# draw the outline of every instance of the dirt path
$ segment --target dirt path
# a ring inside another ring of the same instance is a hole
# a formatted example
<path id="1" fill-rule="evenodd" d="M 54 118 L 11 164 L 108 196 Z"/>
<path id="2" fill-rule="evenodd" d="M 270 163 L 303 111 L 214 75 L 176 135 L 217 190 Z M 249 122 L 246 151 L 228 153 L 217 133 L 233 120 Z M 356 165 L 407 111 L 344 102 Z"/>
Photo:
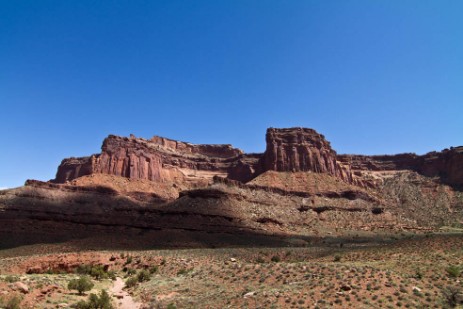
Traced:
<path id="1" fill-rule="evenodd" d="M 132 297 L 125 291 L 124 292 L 123 288 L 125 284 L 121 277 L 117 277 L 116 280 L 110 290 L 110 294 L 115 298 L 115 301 L 117 305 L 117 308 L 122 309 L 137 309 L 141 308 L 141 304 L 134 301 Z"/>

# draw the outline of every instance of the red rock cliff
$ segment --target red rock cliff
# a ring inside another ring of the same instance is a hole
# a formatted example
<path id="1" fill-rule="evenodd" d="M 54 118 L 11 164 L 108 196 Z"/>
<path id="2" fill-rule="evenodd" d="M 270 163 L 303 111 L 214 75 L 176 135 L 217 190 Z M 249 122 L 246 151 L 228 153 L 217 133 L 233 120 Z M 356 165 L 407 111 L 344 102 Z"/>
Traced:
<path id="1" fill-rule="evenodd" d="M 157 181 L 165 181 L 199 183 L 212 180 L 214 176 L 227 177 L 231 179 L 246 182 L 267 171 L 296 172 L 308 171 L 333 175 L 349 183 L 363 186 L 373 185 L 363 178 L 361 171 L 377 171 L 412 170 L 429 177 L 439 177 L 443 182 L 455 186 L 463 187 L 463 147 L 457 147 L 438 152 L 432 152 L 422 156 L 414 154 L 385 155 L 381 156 L 337 155 L 325 137 L 312 129 L 302 128 L 276 129 L 269 128 L 266 135 L 267 146 L 264 154 L 245 154 L 240 150 L 229 145 L 198 145 L 173 140 L 156 136 L 148 140 L 131 136 L 130 138 L 111 135 L 104 140 L 101 154 L 93 155 L 88 157 L 64 159 L 58 169 L 55 182 L 62 183 L 79 177 L 96 173 L 108 174 L 130 178 Z"/>
<path id="2" fill-rule="evenodd" d="M 440 152 L 432 152 L 420 157 L 418 166 L 416 170 L 423 175 L 430 177 L 439 177 L 443 182 L 454 186 L 463 187 L 463 147 L 452 147 L 451 149 L 447 149 Z"/>
<path id="3" fill-rule="evenodd" d="M 326 173 L 340 178 L 348 182 L 353 182 L 353 178 L 348 166 L 343 166 L 337 160 L 337 154 L 331 147 L 330 143 L 326 140 L 324 136 L 312 129 L 302 128 L 277 129 L 272 128 L 267 129 L 266 140 L 267 143 L 266 150 L 261 161 L 261 167 L 262 171 L 266 171 L 270 170 L 277 171 L 293 172 L 308 171 L 319 173 Z"/>
<path id="4" fill-rule="evenodd" d="M 53 181 L 59 183 L 63 183 L 69 180 L 71 180 L 82 176 L 89 175 L 95 172 L 95 165 L 97 161 L 97 155 L 91 155 L 93 156 L 77 158 L 71 157 L 72 158 L 63 159 L 59 167 L 57 172 L 56 177 Z"/>
<path id="5" fill-rule="evenodd" d="M 133 137 L 128 138 L 111 135 L 104 140 L 101 154 L 89 157 L 64 159 L 59 167 L 55 182 L 62 183 L 86 175 L 94 173 L 101 173 L 137 179 L 144 179 L 154 181 L 172 180 L 172 177 L 192 175 L 198 173 L 204 173 L 197 178 L 211 178 L 215 175 L 227 176 L 228 170 L 233 170 L 234 166 L 243 155 L 242 151 L 229 145 L 198 145 L 176 141 L 156 136 L 149 140 Z M 240 179 L 239 172 L 236 177 Z"/>
<path id="6" fill-rule="evenodd" d="M 372 156 L 358 155 L 338 155 L 338 160 L 342 162 L 346 165 L 350 165 L 353 171 L 383 171 L 406 170 L 411 170 L 419 173 L 425 176 L 432 177 L 439 177 L 442 182 L 454 186 L 463 187 L 463 147 L 453 147 L 439 152 L 433 152 L 423 155 L 418 155 L 411 153 L 392 155 L 376 155 Z"/>

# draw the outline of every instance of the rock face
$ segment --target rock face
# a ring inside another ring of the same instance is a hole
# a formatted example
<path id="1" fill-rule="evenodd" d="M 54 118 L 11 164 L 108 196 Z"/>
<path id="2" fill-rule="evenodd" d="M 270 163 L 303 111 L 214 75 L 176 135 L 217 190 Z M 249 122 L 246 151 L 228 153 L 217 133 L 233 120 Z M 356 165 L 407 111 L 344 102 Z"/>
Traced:
<path id="1" fill-rule="evenodd" d="M 59 167 L 54 183 L 48 182 L 28 181 L 24 187 L 0 191 L 0 247 L 5 248 L 19 244 L 42 243 L 46 241 L 61 242 L 67 239 L 102 239 L 104 244 L 110 244 L 112 239 L 127 235 L 121 243 L 143 242 L 143 246 L 165 245 L 182 238 L 186 244 L 205 238 L 205 245 L 212 236 L 212 243 L 226 244 L 233 234 L 231 245 L 249 240 L 253 247 L 261 239 L 266 243 L 271 236 L 279 234 L 308 237 L 327 231 L 331 234 L 342 230 L 351 231 L 382 229 L 387 230 L 416 229 L 463 223 L 463 195 L 455 190 L 463 189 L 463 146 L 423 155 L 405 154 L 385 156 L 337 155 L 324 136 L 311 129 L 298 128 L 282 129 L 269 128 L 266 137 L 267 145 L 264 154 L 246 154 L 230 145 L 196 145 L 155 136 L 150 139 L 109 135 L 104 141 L 101 153 L 87 157 L 64 159 Z"/>
<path id="2" fill-rule="evenodd" d="M 411 154 L 373 156 L 351 155 L 337 155 L 325 137 L 312 129 L 302 128 L 292 128 L 284 129 L 268 128 L 266 136 L 266 151 L 262 154 L 245 154 L 240 150 L 227 144 L 219 145 L 195 144 L 177 141 L 157 136 L 148 140 L 132 136 L 128 138 L 111 135 L 104 140 L 101 153 L 86 157 L 64 159 L 58 169 L 57 175 L 53 182 L 62 183 L 84 176 L 94 174 L 107 174 L 129 178 L 177 184 L 187 184 L 192 187 L 211 182 L 214 175 L 244 182 L 247 182 L 268 171 L 289 172 L 309 172 L 329 174 L 338 178 L 347 183 L 366 187 L 376 185 L 362 175 L 362 171 L 376 172 L 383 171 L 412 170 L 428 177 L 439 177 L 444 183 L 459 187 L 463 186 L 463 147 L 447 149 L 441 152 L 432 152 L 422 156 Z"/>
<path id="3" fill-rule="evenodd" d="M 92 155 L 94 156 L 77 158 L 71 157 L 72 158 L 63 159 L 58 169 L 54 182 L 61 183 L 83 176 L 89 175 L 95 172 L 95 167 L 97 159 L 97 155 Z"/>
<path id="4" fill-rule="evenodd" d="M 428 177 L 438 177 L 442 182 L 452 186 L 463 187 L 463 147 L 453 147 L 439 152 L 431 152 L 421 156 L 411 153 L 392 155 L 371 156 L 355 155 L 339 155 L 337 159 L 346 165 L 350 165 L 354 172 L 363 171 L 387 171 L 410 170 Z"/>
<path id="5" fill-rule="evenodd" d="M 228 170 L 228 174 L 227 178 L 234 180 L 237 180 L 243 182 L 247 182 L 251 180 L 256 177 L 261 169 L 259 166 L 260 162 L 259 162 L 263 155 L 261 154 L 245 154 L 240 156 L 238 160 L 231 165 Z"/>
<path id="6" fill-rule="evenodd" d="M 233 169 L 233 165 L 237 163 L 243 155 L 242 151 L 229 145 L 198 145 L 176 141 L 156 136 L 149 140 L 133 137 L 128 138 L 111 135 L 104 140 L 101 154 L 80 158 L 72 158 L 63 160 L 59 168 L 54 182 L 61 183 L 83 176 L 95 173 L 107 174 L 136 179 L 142 179 L 154 181 L 171 181 L 178 177 L 184 181 L 183 177 L 193 176 L 210 179 L 215 175 L 227 176 L 228 171 Z M 240 171 L 234 172 L 235 178 L 239 178 Z"/>
<path id="7" fill-rule="evenodd" d="M 447 149 L 441 152 L 431 152 L 421 157 L 417 170 L 421 174 L 430 177 L 439 177 L 443 182 L 454 186 L 463 187 L 463 147 L 452 147 L 451 149 Z"/>
<path id="8" fill-rule="evenodd" d="M 417 165 L 419 156 L 415 154 L 409 153 L 404 153 L 406 154 L 388 155 L 367 156 L 361 155 L 338 155 L 338 160 L 345 164 L 350 165 L 353 170 L 362 171 L 383 171 L 406 170 L 411 169 L 416 170 Z"/>
<path id="9" fill-rule="evenodd" d="M 302 128 L 279 129 L 269 128 L 266 137 L 267 146 L 266 150 L 261 160 L 261 167 L 265 172 L 269 170 L 287 172 L 296 172 L 307 171 L 319 173 L 326 173 L 340 178 L 348 182 L 353 182 L 352 175 L 348 167 L 342 166 L 337 160 L 337 154 L 331 147 L 330 143 L 326 140 L 324 136 L 312 129 Z"/>

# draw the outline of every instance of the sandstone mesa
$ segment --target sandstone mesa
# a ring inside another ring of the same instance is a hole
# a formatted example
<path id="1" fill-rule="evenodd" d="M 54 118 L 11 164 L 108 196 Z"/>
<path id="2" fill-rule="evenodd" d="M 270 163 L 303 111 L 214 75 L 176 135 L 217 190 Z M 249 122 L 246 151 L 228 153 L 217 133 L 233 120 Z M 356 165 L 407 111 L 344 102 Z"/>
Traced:
<path id="1" fill-rule="evenodd" d="M 337 155 L 325 137 L 312 129 L 302 128 L 277 129 L 268 128 L 266 136 L 266 151 L 261 154 L 246 154 L 242 151 L 229 145 L 198 145 L 155 136 L 149 140 L 132 136 L 128 138 L 111 135 L 104 140 L 101 153 L 86 157 L 64 159 L 58 169 L 54 183 L 64 183 L 83 176 L 94 174 L 106 174 L 135 179 L 141 179 L 153 181 L 169 181 L 194 177 L 199 180 L 211 180 L 213 176 L 219 176 L 242 182 L 247 182 L 268 171 L 287 172 L 313 172 L 331 175 L 351 184 L 362 186 L 373 186 L 368 177 L 361 177 L 367 172 L 410 170 L 428 177 L 439 177 L 441 181 L 453 186 L 463 185 L 463 147 L 447 149 L 441 152 L 431 152 L 422 156 L 409 153 L 405 154 L 369 156 L 355 155 Z"/>
<path id="2" fill-rule="evenodd" d="M 269 128 L 266 135 L 266 150 L 259 154 L 248 154 L 230 145 L 207 145 L 186 143 L 156 136 L 150 139 L 109 135 L 104 141 L 100 153 L 86 157 L 64 159 L 58 168 L 56 178 L 48 182 L 29 180 L 24 187 L 0 191 L 0 232 L 3 246 L 74 239 L 89 239 L 103 245 L 169 246 L 198 246 L 296 244 L 301 245 L 319 240 L 330 235 L 352 239 L 360 230 L 369 235 L 386 234 L 404 230 L 425 231 L 443 226 L 459 225 L 463 220 L 463 146 L 423 155 L 409 154 L 371 156 L 337 154 L 323 135 L 312 129 L 302 128 L 275 129 Z"/>

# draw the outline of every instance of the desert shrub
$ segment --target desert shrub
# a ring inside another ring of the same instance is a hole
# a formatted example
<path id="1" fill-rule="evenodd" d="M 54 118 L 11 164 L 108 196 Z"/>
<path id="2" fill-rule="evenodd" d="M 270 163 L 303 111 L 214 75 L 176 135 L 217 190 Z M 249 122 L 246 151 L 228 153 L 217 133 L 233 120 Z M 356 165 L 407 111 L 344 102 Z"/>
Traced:
<path id="1" fill-rule="evenodd" d="M 273 255 L 275 256 L 272 256 L 271 261 L 273 262 L 277 262 L 275 263 L 280 262 L 281 259 L 280 258 L 278 255 Z"/>
<path id="2" fill-rule="evenodd" d="M 116 280 L 116 275 L 115 271 L 108 271 L 107 274 L 108 278 L 110 278 L 112 280 Z"/>
<path id="3" fill-rule="evenodd" d="M 99 296 L 93 293 L 88 297 L 87 301 L 79 301 L 74 307 L 78 309 L 112 309 L 114 308 L 111 302 L 111 298 L 105 290 L 101 290 Z"/>
<path id="4" fill-rule="evenodd" d="M 170 303 L 169 305 L 168 303 L 167 309 L 177 309 L 176 305 L 172 303 Z"/>
<path id="5" fill-rule="evenodd" d="M 453 308 L 457 306 L 458 305 L 463 304 L 463 290 L 461 287 L 453 286 L 448 286 L 442 290 L 443 297 L 445 305 L 450 307 Z"/>
<path id="6" fill-rule="evenodd" d="M 125 283 L 125 287 L 130 288 L 136 286 L 138 282 L 137 278 L 133 277 L 131 277 L 127 279 Z"/>
<path id="7" fill-rule="evenodd" d="M 88 276 L 83 276 L 78 279 L 72 279 L 68 284 L 68 289 L 71 290 L 77 290 L 80 295 L 82 295 L 84 291 L 88 291 L 92 289 L 94 285 L 90 278 L 86 277 Z"/>
<path id="8" fill-rule="evenodd" d="M 127 255 L 126 259 L 126 263 L 125 261 L 124 265 L 128 265 L 128 264 L 132 263 L 133 259 L 133 257 L 129 255 Z"/>
<path id="9" fill-rule="evenodd" d="M 108 271 L 101 265 L 89 265 L 81 264 L 83 265 L 79 265 L 76 269 L 76 273 L 84 275 L 88 275 L 92 277 L 97 280 L 111 278 L 109 279 L 115 280 L 116 276 L 114 271 Z"/>
<path id="10" fill-rule="evenodd" d="M 21 309 L 20 302 L 21 304 L 21 297 L 17 295 L 14 295 L 7 299 L 1 298 L 0 299 L 0 307 L 6 309 Z"/>
<path id="11" fill-rule="evenodd" d="M 48 268 L 46 272 L 44 273 L 49 274 L 51 275 L 56 273 L 55 272 L 52 268 Z"/>
<path id="12" fill-rule="evenodd" d="M 140 282 L 149 281 L 151 276 L 150 272 L 146 270 L 140 270 L 136 277 L 138 282 Z"/>
<path id="13" fill-rule="evenodd" d="M 461 268 L 458 266 L 454 265 L 450 265 L 450 266 L 446 268 L 446 272 L 448 273 L 449 277 L 456 278 L 460 276 L 461 272 Z"/>
<path id="14" fill-rule="evenodd" d="M 19 281 L 19 278 L 15 276 L 14 276 L 9 275 L 5 277 L 4 280 L 5 281 L 9 283 L 13 283 Z"/>
<path id="15" fill-rule="evenodd" d="M 157 272 L 158 270 L 158 266 L 151 266 L 149 270 L 150 274 L 153 274 Z"/>
<path id="16" fill-rule="evenodd" d="M 105 277 L 107 277 L 107 273 L 101 265 L 94 265 L 91 269 L 89 275 L 93 277 L 97 280 L 102 279 Z"/>
<path id="17" fill-rule="evenodd" d="M 335 261 L 333 262 L 340 262 L 342 257 L 341 256 L 340 254 L 337 254 L 335 255 L 333 260 Z"/>
<path id="18" fill-rule="evenodd" d="M 420 280 L 423 278 L 423 272 L 422 274 L 421 270 L 416 270 L 414 277 L 415 279 Z"/>
<path id="19" fill-rule="evenodd" d="M 183 268 L 181 269 L 177 272 L 177 276 L 181 275 L 185 275 L 187 274 L 191 271 L 193 270 L 191 269 L 187 269 Z"/>

